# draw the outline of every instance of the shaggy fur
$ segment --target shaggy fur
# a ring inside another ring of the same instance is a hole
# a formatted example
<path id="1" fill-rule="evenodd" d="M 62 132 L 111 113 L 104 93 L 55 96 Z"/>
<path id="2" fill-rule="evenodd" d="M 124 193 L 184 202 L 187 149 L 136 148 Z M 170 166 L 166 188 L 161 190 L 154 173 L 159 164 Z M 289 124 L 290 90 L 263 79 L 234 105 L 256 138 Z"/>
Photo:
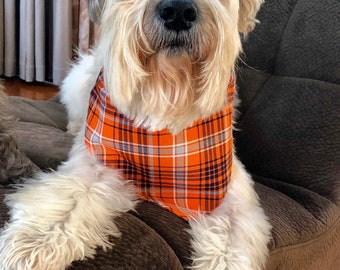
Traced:
<path id="1" fill-rule="evenodd" d="M 91 0 L 87 0 L 89 13 L 89 16 L 92 21 L 100 24 L 103 8 L 106 0 L 94 0 L 96 1 Z"/>
<path id="2" fill-rule="evenodd" d="M 70 71 L 68 75 L 64 80 L 61 85 L 60 92 L 60 100 L 65 106 L 67 110 L 68 114 L 68 124 L 67 128 L 70 133 L 75 135 L 81 128 L 85 120 L 87 112 L 89 95 L 91 89 L 95 83 L 99 72 L 101 67 L 101 63 L 96 59 L 95 55 L 96 51 L 91 54 L 85 55 L 80 55 L 78 62 L 74 66 Z"/>
<path id="3" fill-rule="evenodd" d="M 13 120 L 9 115 L 7 111 L 8 98 L 4 91 L 4 87 L 0 84 L 0 185 L 4 185 L 22 182 L 22 178 L 28 177 L 32 177 L 34 173 L 40 169 L 33 163 L 18 149 L 14 135 L 11 131 L 10 127 L 13 122 Z"/>
<path id="4" fill-rule="evenodd" d="M 200 8 L 201 24 L 187 34 L 170 32 L 165 32 L 163 27 L 152 14 L 159 1 L 120 1 L 107 8 L 107 12 L 103 13 L 102 34 L 103 39 L 99 44 L 99 49 L 105 69 L 105 81 L 110 92 L 111 100 L 121 112 L 131 119 L 135 119 L 136 125 L 145 127 L 151 130 L 160 130 L 166 128 L 175 133 L 192 124 L 195 120 L 205 118 L 221 110 L 226 98 L 226 91 L 230 77 L 234 70 L 234 64 L 239 53 L 241 46 L 237 25 L 238 1 L 207 1 L 195 1 Z M 172 48 L 171 43 L 182 43 L 182 48 Z M 143 14 L 144 18 L 137 18 Z"/>
<path id="5" fill-rule="evenodd" d="M 132 179 L 123 179 L 113 170 L 99 164 L 88 151 L 84 143 L 84 121 L 88 96 L 100 69 L 104 66 L 105 82 L 111 101 L 118 110 L 135 121 L 136 125 L 153 131 L 166 128 L 173 133 L 178 132 L 196 120 L 220 111 L 226 100 L 226 91 L 230 77 L 234 72 L 236 60 L 241 50 L 240 33 L 246 34 L 255 27 L 255 16 L 262 0 L 193 0 L 198 12 L 199 19 L 190 30 L 176 33 L 165 28 L 155 14 L 159 0 L 127 1 L 110 0 L 105 3 L 102 18 L 102 37 L 97 47 L 91 55 L 85 56 L 75 65 L 62 85 L 62 100 L 69 112 L 69 131 L 77 134 L 69 160 L 55 172 L 41 174 L 15 193 L 7 196 L 6 203 L 11 209 L 9 222 L 0 235 L 0 269 L 5 270 L 53 270 L 65 269 L 72 261 L 94 256 L 96 246 L 111 247 L 114 243 L 108 243 L 108 235 L 119 236 L 114 219 L 121 213 L 133 209 L 137 201 L 136 192 Z M 231 183 L 221 205 L 208 215 L 199 214 L 197 218 L 190 220 L 192 241 L 192 269 L 263 270 L 268 252 L 267 245 L 270 238 L 270 225 L 260 205 L 258 197 L 253 188 L 253 182 L 234 154 Z M 102 1 L 92 0 L 93 7 L 101 7 Z"/>

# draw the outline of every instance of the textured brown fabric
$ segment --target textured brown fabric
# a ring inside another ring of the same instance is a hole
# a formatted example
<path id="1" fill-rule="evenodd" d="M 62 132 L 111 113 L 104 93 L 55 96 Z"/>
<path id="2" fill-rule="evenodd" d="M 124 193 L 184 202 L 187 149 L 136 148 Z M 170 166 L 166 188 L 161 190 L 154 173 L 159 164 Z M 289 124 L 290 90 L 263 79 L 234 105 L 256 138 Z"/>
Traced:
<path id="1" fill-rule="evenodd" d="M 5 185 L 9 183 L 16 183 L 20 182 L 22 177 L 32 177 L 35 171 L 39 171 L 39 167 L 36 166 L 23 152 L 18 149 L 15 133 L 12 129 L 13 129 L 13 123 L 15 123 L 13 116 L 9 113 L 8 108 L 8 96 L 4 93 L 4 88 L 0 83 L 0 188 L 3 183 Z"/>
<path id="2" fill-rule="evenodd" d="M 238 70 L 238 83 L 241 102 L 240 111 L 235 139 L 239 156 L 256 181 L 256 189 L 261 199 L 262 204 L 273 226 L 269 257 L 267 269 L 298 270 L 339 270 L 340 244 L 339 240 L 340 214 L 340 60 L 338 45 L 340 41 L 340 16 L 340 1 L 296 0 L 267 0 L 258 15 L 260 22 L 244 43 L 244 54 Z"/>
<path id="3" fill-rule="evenodd" d="M 142 202 L 137 206 L 136 216 L 157 232 L 168 244 L 174 251 L 183 266 L 189 266 L 191 263 L 191 259 L 190 236 L 188 232 L 189 226 L 188 222 L 180 218 L 174 214 L 170 212 L 165 210 L 154 204 L 149 202 Z"/>
<path id="4" fill-rule="evenodd" d="M 45 125 L 27 122 L 16 122 L 14 125 L 19 149 L 23 152 L 36 164 L 43 170 L 56 169 L 61 162 L 67 159 L 69 150 L 72 146 L 73 142 L 73 136 L 57 128 L 55 128 Z"/>
<path id="5" fill-rule="evenodd" d="M 298 244 L 275 249 L 270 252 L 270 254 L 266 269 L 285 270 L 335 270 L 339 269 L 340 263 L 340 222 L 339 218 L 335 223 L 335 225 L 316 238 L 307 242 L 303 242 Z"/>
<path id="6" fill-rule="evenodd" d="M 334 267 L 336 261 L 340 255 L 340 209 L 333 203 L 321 196 L 300 187 L 282 183 L 270 183 L 272 180 L 254 176 L 258 182 L 266 183 L 266 185 L 257 183 L 255 187 L 257 192 L 260 196 L 262 205 L 273 227 L 272 234 L 272 240 L 270 243 L 270 253 L 266 270 L 338 270 Z"/>
<path id="7" fill-rule="evenodd" d="M 73 136 L 65 132 L 66 131 L 67 119 L 65 108 L 58 102 L 58 98 L 55 98 L 49 101 L 42 101 L 32 100 L 25 98 L 12 96 L 14 97 L 9 97 L 9 105 L 8 103 L 9 114 L 16 120 L 11 127 L 11 131 L 15 136 L 19 149 L 29 157 L 33 163 L 37 164 L 42 170 L 56 169 L 58 165 L 68 157 L 68 152 L 72 145 L 73 141 Z"/>
<path id="8" fill-rule="evenodd" d="M 2 188 L 0 188 L 0 227 L 2 228 L 8 219 L 8 208 L 4 205 L 3 201 L 5 197 L 5 194 L 10 194 L 8 193 L 13 192 L 13 190 Z"/>
<path id="9" fill-rule="evenodd" d="M 97 269 L 146 269 L 168 269 L 169 266 L 175 270 L 183 269 L 178 259 L 171 248 L 168 245 L 154 230 L 132 215 L 127 213 L 117 219 L 117 225 L 122 235 L 120 239 L 111 239 L 115 245 L 112 250 L 105 252 L 100 248 L 94 259 L 89 259 L 85 261 L 74 263 L 70 270 Z"/>
<path id="10" fill-rule="evenodd" d="M 67 120 L 66 113 L 64 108 L 58 101 L 57 97 L 47 101 L 33 100 L 25 98 L 13 96 L 9 98 L 9 102 L 8 106 L 9 108 L 9 112 L 13 117 L 21 122 L 26 122 L 40 124 L 46 126 L 53 127 L 61 130 L 66 131 Z"/>

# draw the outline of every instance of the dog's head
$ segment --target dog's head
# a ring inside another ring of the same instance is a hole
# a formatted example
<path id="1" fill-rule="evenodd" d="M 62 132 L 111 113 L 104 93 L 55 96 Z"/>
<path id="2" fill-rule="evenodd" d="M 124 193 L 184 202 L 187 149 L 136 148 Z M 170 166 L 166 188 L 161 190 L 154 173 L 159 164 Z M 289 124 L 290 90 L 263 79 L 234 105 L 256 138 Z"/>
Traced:
<path id="1" fill-rule="evenodd" d="M 145 126 L 155 130 L 167 128 L 174 132 L 181 130 L 199 118 L 204 118 L 220 110 L 226 102 L 226 92 L 230 77 L 234 70 L 236 60 L 241 49 L 240 32 L 246 34 L 255 27 L 255 16 L 263 0 L 110 0 L 105 3 L 101 20 L 102 30 L 102 36 L 99 45 L 99 51 L 103 60 L 105 75 L 105 80 L 112 102 L 126 115 L 136 120 L 137 124 Z M 96 0 L 97 8 L 104 1 Z"/>

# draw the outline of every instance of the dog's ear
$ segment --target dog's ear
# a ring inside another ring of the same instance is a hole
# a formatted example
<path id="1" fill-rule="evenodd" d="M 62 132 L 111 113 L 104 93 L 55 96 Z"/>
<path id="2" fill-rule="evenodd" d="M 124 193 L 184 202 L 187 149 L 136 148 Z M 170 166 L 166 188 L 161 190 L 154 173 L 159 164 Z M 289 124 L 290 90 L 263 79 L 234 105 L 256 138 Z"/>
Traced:
<path id="1" fill-rule="evenodd" d="M 264 0 L 239 0 L 239 20 L 238 22 L 239 32 L 244 34 L 245 36 L 255 28 L 255 24 L 259 21 L 256 20 L 256 15 L 262 3 L 264 3 Z"/>
<path id="2" fill-rule="evenodd" d="M 94 22 L 100 24 L 101 20 L 101 18 L 105 3 L 106 0 L 87 0 L 88 6 L 88 10 L 90 19 Z M 113 0 L 109 0 L 111 1 Z"/>

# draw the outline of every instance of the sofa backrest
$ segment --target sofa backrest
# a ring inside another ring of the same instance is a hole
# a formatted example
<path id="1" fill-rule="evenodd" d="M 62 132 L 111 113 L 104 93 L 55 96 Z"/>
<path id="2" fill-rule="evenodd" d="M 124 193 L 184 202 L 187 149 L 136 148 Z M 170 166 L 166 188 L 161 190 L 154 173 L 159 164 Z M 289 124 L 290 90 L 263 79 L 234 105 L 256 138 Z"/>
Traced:
<path id="1" fill-rule="evenodd" d="M 340 14 L 340 1 L 334 0 L 323 1 L 317 0 L 267 0 L 257 16 L 261 22 L 244 42 L 244 50 L 238 73 L 238 90 L 241 101 L 237 127 L 235 134 L 238 155 L 251 173 L 308 189 L 317 193 L 340 205 Z"/>

